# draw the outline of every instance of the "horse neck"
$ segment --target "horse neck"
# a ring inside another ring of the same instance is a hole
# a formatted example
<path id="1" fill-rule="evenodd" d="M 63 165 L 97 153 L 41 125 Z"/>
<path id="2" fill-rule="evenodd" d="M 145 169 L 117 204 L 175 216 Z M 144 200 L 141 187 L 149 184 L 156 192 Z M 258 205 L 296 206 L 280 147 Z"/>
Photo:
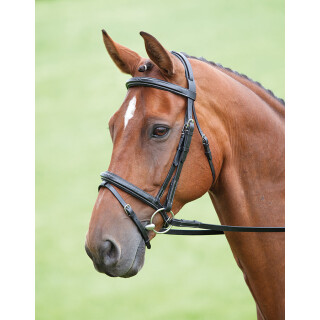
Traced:
<path id="1" fill-rule="evenodd" d="M 211 191 L 214 203 L 220 219 L 223 223 L 231 223 L 261 225 L 273 223 L 277 226 L 283 224 L 284 176 L 284 108 L 282 104 L 256 84 L 246 79 L 239 81 L 239 76 L 235 75 L 233 77 L 220 69 L 206 66 L 206 72 L 200 70 L 201 75 L 197 85 L 199 101 L 197 111 L 199 115 L 199 121 L 204 124 L 204 130 L 208 136 L 212 150 L 215 166 L 218 171 L 218 179 L 214 187 Z"/>
<path id="2" fill-rule="evenodd" d="M 217 213 L 222 224 L 246 226 L 284 226 L 284 110 L 279 109 L 279 102 L 273 97 L 264 97 L 258 94 L 260 89 L 253 90 L 254 83 L 247 85 L 217 68 L 202 65 L 198 65 L 197 80 L 197 109 L 199 121 L 208 137 L 218 178 L 215 184 L 209 193 Z M 227 232 L 226 236 L 238 264 L 244 273 L 246 280 L 261 313 L 267 318 L 282 318 L 284 295 L 284 234 L 278 233 L 237 233 Z"/>

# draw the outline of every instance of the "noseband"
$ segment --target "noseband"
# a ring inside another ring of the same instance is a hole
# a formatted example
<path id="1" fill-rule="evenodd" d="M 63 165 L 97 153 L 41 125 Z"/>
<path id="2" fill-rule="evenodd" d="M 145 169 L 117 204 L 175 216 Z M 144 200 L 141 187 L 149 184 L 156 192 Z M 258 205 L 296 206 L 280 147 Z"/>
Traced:
<path id="1" fill-rule="evenodd" d="M 179 58 L 183 65 L 185 70 L 185 74 L 188 84 L 188 89 L 159 79 L 147 77 L 136 77 L 129 79 L 126 83 L 127 89 L 134 87 L 150 87 L 170 92 L 187 98 L 187 105 L 183 127 L 180 139 L 173 162 L 165 179 L 156 197 L 154 197 L 114 173 L 107 171 L 101 173 L 102 182 L 99 186 L 99 191 L 101 187 L 107 187 L 123 207 L 125 212 L 131 219 L 138 229 L 148 249 L 151 248 L 148 232 L 152 230 L 157 233 L 161 233 L 185 235 L 197 235 L 222 234 L 226 231 L 257 232 L 283 232 L 285 228 L 265 227 L 249 227 L 227 226 L 206 224 L 196 221 L 174 219 L 174 215 L 171 210 L 175 193 L 180 176 L 182 168 L 188 154 L 194 130 L 194 122 L 201 136 L 205 154 L 208 160 L 213 179 L 213 184 L 215 181 L 215 172 L 208 140 L 200 127 L 196 114 L 194 104 L 196 97 L 196 87 L 190 62 L 183 54 L 172 51 L 172 54 Z M 113 186 L 118 188 L 133 196 L 146 204 L 156 210 L 152 216 L 148 225 L 143 225 L 136 215 L 129 204 L 127 204 Z M 160 231 L 156 231 L 152 221 L 157 212 L 161 215 L 164 222 L 163 227 Z M 172 226 L 197 228 L 205 230 L 170 230 Z M 160 200 L 168 187 L 168 192 L 163 205 Z M 170 211 L 171 217 L 167 216 Z"/>

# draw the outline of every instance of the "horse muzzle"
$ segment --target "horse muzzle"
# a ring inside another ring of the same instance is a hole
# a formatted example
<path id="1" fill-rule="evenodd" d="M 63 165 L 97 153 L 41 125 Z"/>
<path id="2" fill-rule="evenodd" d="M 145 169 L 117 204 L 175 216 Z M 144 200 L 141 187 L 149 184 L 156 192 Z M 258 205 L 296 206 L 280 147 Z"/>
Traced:
<path id="1" fill-rule="evenodd" d="M 139 272 L 142 267 L 144 263 L 145 247 L 144 241 L 143 242 L 142 238 L 138 246 L 131 245 L 128 251 L 127 245 L 125 250 L 127 254 L 121 250 L 120 245 L 115 242 L 111 240 L 107 240 L 102 242 L 96 250 L 90 250 L 87 244 L 85 244 L 85 248 L 86 252 L 90 258 L 93 262 L 95 268 L 98 272 L 103 273 L 111 277 L 121 277 L 125 278 L 134 276 Z"/>

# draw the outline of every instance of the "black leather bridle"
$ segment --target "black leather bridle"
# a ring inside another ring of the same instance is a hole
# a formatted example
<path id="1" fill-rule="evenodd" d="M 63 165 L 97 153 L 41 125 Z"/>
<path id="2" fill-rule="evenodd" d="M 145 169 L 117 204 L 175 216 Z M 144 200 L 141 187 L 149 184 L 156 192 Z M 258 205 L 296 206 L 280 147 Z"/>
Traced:
<path id="1" fill-rule="evenodd" d="M 278 227 L 250 227 L 221 225 L 205 224 L 195 220 L 185 220 L 175 219 L 171 209 L 175 193 L 183 165 L 186 159 L 189 149 L 194 130 L 194 123 L 196 123 L 197 128 L 201 136 L 205 154 L 208 160 L 212 174 L 214 184 L 215 180 L 215 172 L 208 140 L 200 127 L 196 114 L 194 104 L 196 97 L 196 87 L 190 62 L 183 54 L 172 51 L 172 54 L 179 58 L 185 69 L 185 73 L 188 84 L 188 89 L 169 82 L 154 78 L 146 77 L 136 77 L 129 79 L 126 83 L 127 89 L 134 87 L 151 87 L 170 92 L 187 98 L 187 105 L 184 123 L 180 139 L 173 162 L 165 179 L 156 197 L 154 197 L 114 173 L 107 171 L 101 173 L 102 182 L 99 186 L 99 190 L 102 187 L 108 188 L 123 207 L 125 212 L 131 219 L 138 229 L 148 249 L 151 248 L 148 232 L 152 230 L 157 233 L 162 233 L 182 235 L 203 235 L 222 234 L 226 231 L 251 232 L 284 232 L 286 228 Z M 152 216 L 148 225 L 144 225 L 137 217 L 130 205 L 126 203 L 117 191 L 113 186 L 118 188 L 133 196 L 146 204 L 156 210 Z M 164 222 L 163 227 L 160 231 L 156 231 L 152 220 L 157 213 L 161 214 Z M 172 226 L 198 228 L 204 230 L 170 230 Z M 168 191 L 164 204 L 159 203 L 167 187 Z M 167 212 L 171 212 L 171 217 L 168 216 Z"/>

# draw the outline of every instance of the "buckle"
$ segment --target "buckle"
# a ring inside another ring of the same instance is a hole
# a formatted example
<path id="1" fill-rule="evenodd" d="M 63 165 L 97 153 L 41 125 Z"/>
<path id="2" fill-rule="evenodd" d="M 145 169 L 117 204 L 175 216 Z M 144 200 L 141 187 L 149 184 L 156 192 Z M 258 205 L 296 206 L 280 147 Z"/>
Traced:
<path id="1" fill-rule="evenodd" d="M 185 129 L 188 129 L 190 127 L 190 123 L 194 123 L 194 121 L 191 117 L 191 119 L 189 119 L 187 123 L 185 125 Z"/>
<path id="2" fill-rule="evenodd" d="M 130 217 L 131 215 L 129 210 L 132 210 L 130 204 L 126 204 L 123 208 L 126 214 Z"/>
<path id="3" fill-rule="evenodd" d="M 202 143 L 205 145 L 209 145 L 209 143 L 208 139 L 204 134 L 202 137 Z"/>

